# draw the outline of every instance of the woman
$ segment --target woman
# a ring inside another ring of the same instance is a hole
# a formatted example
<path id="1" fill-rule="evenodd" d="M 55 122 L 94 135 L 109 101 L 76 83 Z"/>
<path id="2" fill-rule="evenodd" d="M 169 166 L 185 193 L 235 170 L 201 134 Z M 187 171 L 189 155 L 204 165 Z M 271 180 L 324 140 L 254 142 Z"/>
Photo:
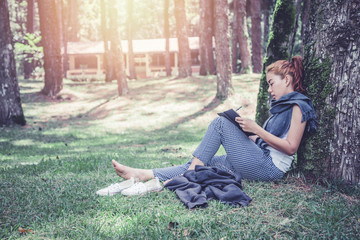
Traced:
<path id="1" fill-rule="evenodd" d="M 122 165 L 112 159 L 113 165 L 118 175 L 125 179 L 136 178 L 143 181 L 155 178 L 164 181 L 183 174 L 187 170 L 194 169 L 196 165 L 215 166 L 227 171 L 241 174 L 243 179 L 269 181 L 281 179 L 285 173 L 289 170 L 305 130 L 312 131 L 316 129 L 315 112 L 311 100 L 302 94 L 305 90 L 302 84 L 303 74 L 302 58 L 296 55 L 291 61 L 279 60 L 266 68 L 266 78 L 269 85 L 268 91 L 272 99 L 270 112 L 272 116 L 266 121 L 262 128 L 252 120 L 239 117 L 235 119 L 244 131 L 256 134 L 248 137 L 225 117 L 218 117 L 210 124 L 206 133 L 200 144 L 193 154 L 193 159 L 184 165 L 158 169 L 136 169 Z M 226 155 L 220 156 L 214 156 L 221 145 L 225 147 Z"/>

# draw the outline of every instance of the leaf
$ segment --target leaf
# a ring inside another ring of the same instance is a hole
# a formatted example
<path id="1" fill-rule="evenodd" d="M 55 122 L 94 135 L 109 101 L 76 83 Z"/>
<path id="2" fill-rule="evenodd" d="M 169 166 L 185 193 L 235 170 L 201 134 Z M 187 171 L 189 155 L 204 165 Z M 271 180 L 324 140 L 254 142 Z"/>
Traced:
<path id="1" fill-rule="evenodd" d="M 20 227 L 19 228 L 18 230 L 21 234 L 32 233 L 32 230 L 28 229 L 24 229 Z"/>
<path id="2" fill-rule="evenodd" d="M 180 224 L 176 222 L 169 222 L 168 228 L 170 231 L 175 228 Z"/>

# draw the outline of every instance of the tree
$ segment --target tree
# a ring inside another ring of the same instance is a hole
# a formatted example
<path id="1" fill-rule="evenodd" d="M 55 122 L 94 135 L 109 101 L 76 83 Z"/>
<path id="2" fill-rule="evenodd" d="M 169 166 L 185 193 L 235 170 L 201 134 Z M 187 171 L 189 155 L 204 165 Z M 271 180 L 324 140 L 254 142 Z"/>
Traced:
<path id="1" fill-rule="evenodd" d="M 118 92 L 119 96 L 126 95 L 129 91 L 125 72 L 124 63 L 124 59 L 122 50 L 121 41 L 118 29 L 117 21 L 118 17 L 117 14 L 117 10 L 115 7 L 115 0 L 110 0 L 108 5 L 109 11 L 108 9 L 110 20 L 110 28 L 111 34 L 109 34 L 110 41 L 111 47 L 109 54 L 110 65 L 112 63 L 113 74 L 111 80 L 117 80 L 118 88 Z"/>
<path id="2" fill-rule="evenodd" d="M 40 17 L 40 25 L 42 40 L 42 44 L 44 51 L 44 60 L 45 80 L 45 84 L 42 93 L 49 96 L 54 96 L 61 91 L 63 86 L 62 77 L 62 61 L 60 45 L 59 25 L 58 20 L 55 1 L 38 0 L 39 13 Z"/>
<path id="3" fill-rule="evenodd" d="M 230 95 L 232 91 L 231 74 L 231 61 L 228 31 L 228 12 L 229 10 L 227 0 L 215 0 L 215 33 L 216 55 L 217 79 L 217 93 L 216 97 L 219 99 L 226 99 Z"/>
<path id="4" fill-rule="evenodd" d="M 239 52 L 241 63 L 241 68 L 240 73 L 244 73 L 250 70 L 251 64 L 251 57 L 247 40 L 248 40 L 246 36 L 247 29 L 246 24 L 246 0 L 234 0 L 234 17 L 236 20 L 236 27 L 233 28 L 236 32 L 238 42 L 239 46 Z"/>
<path id="5" fill-rule="evenodd" d="M 111 82 L 112 76 L 112 71 L 110 62 L 108 38 L 107 16 L 106 5 L 105 0 L 101 0 L 100 4 L 101 12 L 101 27 L 102 35 L 104 46 L 104 55 L 103 64 L 105 71 L 105 82 Z"/>
<path id="6" fill-rule="evenodd" d="M 69 15 L 68 28 L 69 26 L 68 40 L 71 42 L 75 42 L 79 40 L 78 36 L 79 22 L 78 17 L 79 13 L 78 8 L 78 0 L 68 0 L 69 11 Z M 38 0 L 41 1 L 43 0 Z"/>
<path id="7" fill-rule="evenodd" d="M 0 1 L 0 68 L 0 126 L 15 124 L 25 125 L 26 123 L 21 104 L 19 88 L 16 73 L 15 59 L 14 58 L 12 38 L 10 26 L 8 6 L 6 0 L 4 1 Z"/>
<path id="8" fill-rule="evenodd" d="M 208 71 L 211 75 L 215 75 L 216 74 L 216 70 L 214 56 L 213 46 L 214 26 L 214 0 L 207 0 L 204 5 L 205 13 L 205 20 L 206 18 L 205 25 L 205 33 L 204 39 L 206 47 L 206 63 L 208 70 Z"/>
<path id="9" fill-rule="evenodd" d="M 133 45 L 132 41 L 133 37 L 133 29 L 132 25 L 133 17 L 133 0 L 127 0 L 127 9 L 128 17 L 127 21 L 128 33 L 128 49 L 129 75 L 130 79 L 136 79 L 135 64 L 134 60 Z"/>
<path id="10" fill-rule="evenodd" d="M 178 40 L 179 58 L 179 78 L 182 78 L 187 77 L 192 75 L 191 60 L 191 53 L 189 45 L 188 35 L 188 31 L 185 7 L 185 0 L 176 0 L 175 3 L 175 8 L 176 28 L 176 32 Z"/>
<path id="11" fill-rule="evenodd" d="M 289 58 L 288 54 L 289 44 L 289 38 L 293 28 L 295 20 L 295 10 L 294 5 L 292 0 L 277 0 L 276 3 L 271 26 L 271 31 L 268 42 L 266 54 L 266 58 L 264 60 L 257 101 L 256 116 L 256 122 L 261 125 L 262 125 L 269 116 L 268 112 L 269 108 L 268 101 L 269 103 L 269 95 L 267 91 L 268 87 L 266 80 L 265 70 L 267 66 L 274 62 L 278 60 L 283 60 Z"/>
<path id="12" fill-rule="evenodd" d="M 308 2 L 308 19 L 304 34 L 305 85 L 308 90 L 308 94 L 313 101 L 318 119 L 318 131 L 314 136 L 305 140 L 300 147 L 298 154 L 298 160 L 304 169 L 336 179 L 341 179 L 348 183 L 360 184 L 360 109 L 360 79 L 358 74 L 360 70 L 360 64 L 358 60 L 360 56 L 360 17 L 358 13 L 360 6 L 359 0 L 336 1 L 312 0 Z"/>
<path id="13" fill-rule="evenodd" d="M 27 3 L 27 14 L 26 27 L 27 33 L 34 33 L 34 0 L 28 0 Z M 33 61 L 25 60 L 24 63 L 24 77 L 25 79 L 29 79 L 32 72 L 33 72 L 34 68 L 34 63 Z M 27 53 L 27 59 L 31 58 L 32 56 L 32 54 L 31 53 Z"/>
<path id="14" fill-rule="evenodd" d="M 205 40 L 206 34 L 206 21 L 209 21 L 205 17 L 206 8 L 205 10 L 206 5 L 206 1 L 209 1 L 207 0 L 200 0 L 200 24 L 199 47 L 200 63 L 200 67 L 199 74 L 202 76 L 206 76 L 207 74 L 207 61 L 206 44 Z"/>
<path id="15" fill-rule="evenodd" d="M 261 36 L 261 0 L 252 0 L 250 1 L 251 7 L 251 34 L 252 50 L 253 68 L 253 72 L 256 73 L 261 73 L 262 63 L 262 57 Z"/>
<path id="16" fill-rule="evenodd" d="M 169 0 L 164 0 L 164 35 L 166 43 L 166 49 L 164 59 L 165 59 L 165 63 L 166 73 L 167 77 L 171 76 L 171 72 L 170 55 L 170 51 L 169 40 L 170 36 L 169 25 Z"/>

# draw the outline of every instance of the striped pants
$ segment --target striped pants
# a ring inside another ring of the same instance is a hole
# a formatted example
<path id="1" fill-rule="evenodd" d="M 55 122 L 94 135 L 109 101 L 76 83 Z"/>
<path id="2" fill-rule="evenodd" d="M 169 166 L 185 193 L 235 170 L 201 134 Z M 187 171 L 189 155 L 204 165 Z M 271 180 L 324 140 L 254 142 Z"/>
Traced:
<path id="1" fill-rule="evenodd" d="M 259 147 L 251 140 L 238 128 L 224 117 L 217 117 L 210 124 L 200 144 L 192 155 L 201 160 L 205 166 L 218 167 L 231 173 L 234 172 L 240 173 L 243 179 L 253 180 L 270 181 L 280 179 L 283 177 L 284 173 L 274 165 L 268 151 L 265 151 Z M 181 175 L 187 170 L 190 165 L 192 160 L 182 165 L 163 168 L 153 169 L 154 176 L 159 178 L 162 181 Z M 216 156 L 215 155 L 218 150 L 222 144 L 226 152 L 226 155 Z"/>

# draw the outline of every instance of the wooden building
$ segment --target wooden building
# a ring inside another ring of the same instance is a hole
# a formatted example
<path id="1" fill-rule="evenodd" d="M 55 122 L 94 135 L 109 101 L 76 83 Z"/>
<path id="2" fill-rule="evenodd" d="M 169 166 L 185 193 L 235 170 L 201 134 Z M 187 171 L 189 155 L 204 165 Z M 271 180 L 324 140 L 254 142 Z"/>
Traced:
<path id="1" fill-rule="evenodd" d="M 105 72 L 103 64 L 104 54 L 104 43 L 101 41 L 97 42 L 69 42 L 68 45 L 69 69 L 66 76 L 70 79 L 100 79 L 105 77 Z M 136 74 L 138 78 L 152 78 L 162 76 L 166 76 L 165 63 L 165 39 L 146 39 L 142 40 L 133 40 L 133 48 Z M 189 46 L 191 50 L 192 62 L 192 67 L 193 73 L 199 72 L 200 63 L 199 54 L 199 37 L 189 37 Z M 170 56 L 172 75 L 178 75 L 178 46 L 176 38 L 170 38 L 169 40 Z M 127 40 L 122 40 L 122 47 L 124 55 L 124 60 L 127 73 L 129 75 L 128 52 L 128 44 Z"/>

